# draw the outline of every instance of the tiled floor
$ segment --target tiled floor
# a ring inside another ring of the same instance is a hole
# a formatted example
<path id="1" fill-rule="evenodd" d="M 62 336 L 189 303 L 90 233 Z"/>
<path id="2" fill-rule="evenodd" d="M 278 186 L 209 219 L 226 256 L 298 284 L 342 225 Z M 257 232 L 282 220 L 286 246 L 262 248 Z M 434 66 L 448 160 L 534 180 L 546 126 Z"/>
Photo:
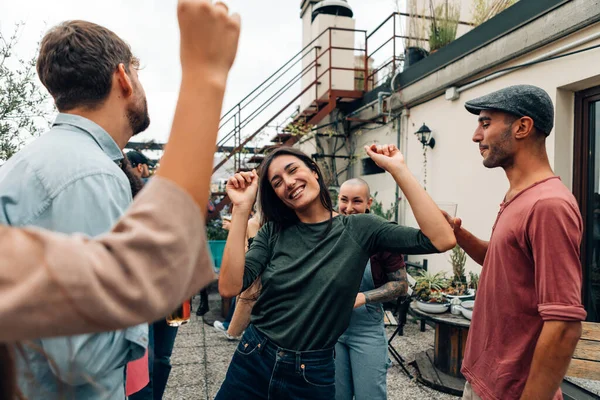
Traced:
<path id="1" fill-rule="evenodd" d="M 237 343 L 229 341 L 212 327 L 204 323 L 202 319 L 193 315 L 190 323 L 180 327 L 172 358 L 173 367 L 164 398 L 168 400 L 176 400 L 213 399 L 224 379 L 228 366 Z M 444 400 L 457 398 L 428 388 L 410 380 L 395 363 L 388 371 L 388 399 L 393 400 Z M 416 324 L 409 324 L 405 329 L 405 336 L 395 340 L 395 347 L 410 361 L 414 354 L 433 346 L 433 330 L 428 327 L 426 332 L 420 332 Z M 213 320 L 220 304 L 215 295 L 211 295 L 211 312 L 206 315 L 207 320 Z M 393 331 L 389 328 L 389 336 Z M 198 305 L 194 304 L 194 311 Z"/>

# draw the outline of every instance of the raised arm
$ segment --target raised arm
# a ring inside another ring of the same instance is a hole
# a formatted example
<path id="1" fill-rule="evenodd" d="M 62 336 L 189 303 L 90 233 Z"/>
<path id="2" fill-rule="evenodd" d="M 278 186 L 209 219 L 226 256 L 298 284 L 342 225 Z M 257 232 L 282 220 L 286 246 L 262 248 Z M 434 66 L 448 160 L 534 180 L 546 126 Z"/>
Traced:
<path id="1" fill-rule="evenodd" d="M 406 197 L 411 207 L 420 228 L 424 235 L 428 237 L 437 250 L 441 252 L 447 251 L 455 246 L 456 240 L 452 231 L 440 209 L 422 187 L 405 164 L 403 156 L 395 145 L 373 145 L 369 147 L 365 145 L 365 150 L 377 165 L 390 173 Z"/>
<path id="2" fill-rule="evenodd" d="M 233 204 L 233 208 L 231 225 L 224 251 L 221 265 L 219 281 L 219 291 L 222 296 L 228 298 L 236 296 L 242 291 L 245 263 L 246 233 L 248 226 L 248 219 L 257 194 L 258 186 L 258 177 L 255 171 L 238 173 L 229 179 L 226 186 L 227 193 Z"/>
<path id="3" fill-rule="evenodd" d="M 206 247 L 205 227 L 201 211 L 189 195 L 170 181 L 158 177 L 152 179 L 110 233 L 93 240 L 80 235 L 69 236 L 38 229 L 21 229 L 0 227 L 0 290 L 3 294 L 0 309 L 0 342 L 118 330 L 164 317 L 179 304 L 214 279 L 209 253 Z"/>
<path id="4" fill-rule="evenodd" d="M 229 15 L 226 5 L 218 2 L 214 4 L 208 0 L 179 0 L 177 11 L 180 29 L 180 55 L 182 70 L 182 77 L 179 95 L 169 140 L 157 174 L 171 180 L 188 192 L 204 211 L 207 206 L 220 117 L 226 84 L 229 72 L 235 58 L 240 30 L 239 15 Z"/>

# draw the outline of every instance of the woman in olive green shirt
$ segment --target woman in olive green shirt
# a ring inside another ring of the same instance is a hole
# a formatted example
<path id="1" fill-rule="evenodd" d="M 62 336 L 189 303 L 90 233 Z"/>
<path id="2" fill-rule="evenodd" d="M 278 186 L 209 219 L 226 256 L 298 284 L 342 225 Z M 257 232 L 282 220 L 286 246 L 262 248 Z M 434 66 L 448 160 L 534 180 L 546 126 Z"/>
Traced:
<path id="1" fill-rule="evenodd" d="M 411 205 L 420 229 L 401 226 L 370 214 L 344 216 L 334 212 L 331 199 L 318 165 L 297 149 L 285 147 L 275 150 L 262 163 L 260 185 L 256 172 L 238 173 L 227 181 L 227 192 L 234 205 L 231 226 L 223 257 L 218 288 L 224 297 L 233 297 L 248 287 L 261 275 L 262 289 L 252 312 L 252 323 L 246 331 L 235 353 L 217 399 L 233 399 L 244 393 L 244 398 L 331 399 L 335 393 L 335 371 L 333 346 L 347 327 L 366 264 L 371 255 L 384 250 L 407 254 L 423 254 L 445 251 L 455 246 L 455 238 L 442 213 L 406 167 L 402 154 L 394 145 L 376 146 L 365 148 L 370 157 L 382 168 L 389 172 L 400 187 Z M 244 253 L 246 223 L 258 190 L 265 223 L 260 230 L 248 252 Z"/>

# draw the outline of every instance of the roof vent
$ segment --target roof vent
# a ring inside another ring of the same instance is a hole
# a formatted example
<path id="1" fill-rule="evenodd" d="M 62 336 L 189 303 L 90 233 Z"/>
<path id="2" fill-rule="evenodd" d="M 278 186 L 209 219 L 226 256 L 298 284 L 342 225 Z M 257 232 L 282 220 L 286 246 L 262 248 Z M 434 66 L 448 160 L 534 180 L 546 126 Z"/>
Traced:
<path id="1" fill-rule="evenodd" d="M 349 5 L 346 0 L 325 0 L 316 4 L 313 9 L 312 16 L 312 21 L 314 21 L 317 15 L 322 14 L 341 16 L 353 18 L 353 13 L 352 9 Z"/>

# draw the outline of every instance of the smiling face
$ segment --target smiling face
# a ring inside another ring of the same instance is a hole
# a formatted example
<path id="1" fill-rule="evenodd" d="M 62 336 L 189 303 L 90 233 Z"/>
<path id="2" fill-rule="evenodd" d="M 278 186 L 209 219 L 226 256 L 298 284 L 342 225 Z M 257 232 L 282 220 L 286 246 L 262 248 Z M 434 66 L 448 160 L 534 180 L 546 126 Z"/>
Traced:
<path id="1" fill-rule="evenodd" d="M 479 115 L 479 124 L 473 136 L 472 140 L 479 144 L 479 149 L 483 159 L 483 164 L 488 168 L 492 168 L 499 167 L 508 168 L 513 165 L 516 148 L 516 143 L 513 137 L 513 123 L 517 118 L 509 114 L 497 111 L 489 110 L 483 110 Z"/>
<path id="2" fill-rule="evenodd" d="M 276 195 L 286 206 L 295 211 L 302 211 L 319 201 L 320 189 L 317 173 L 309 168 L 303 161 L 292 155 L 282 155 L 273 159 L 268 169 L 267 178 Z"/>
<path id="3" fill-rule="evenodd" d="M 372 203 L 372 199 L 369 194 L 369 188 L 364 184 L 349 181 L 342 184 L 338 197 L 339 211 L 341 214 L 348 215 L 366 213 Z"/>

